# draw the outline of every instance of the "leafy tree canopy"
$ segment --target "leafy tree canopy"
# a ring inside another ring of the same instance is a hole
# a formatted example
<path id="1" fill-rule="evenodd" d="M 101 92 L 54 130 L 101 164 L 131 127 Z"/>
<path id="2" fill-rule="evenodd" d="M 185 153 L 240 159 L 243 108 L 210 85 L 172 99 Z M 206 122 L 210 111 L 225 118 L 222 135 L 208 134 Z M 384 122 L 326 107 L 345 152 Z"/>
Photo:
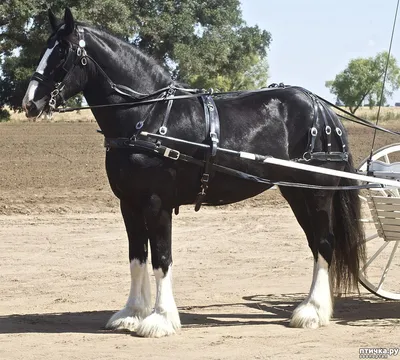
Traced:
<path id="1" fill-rule="evenodd" d="M 164 64 L 174 76 L 192 86 L 217 88 L 225 91 L 241 88 L 246 89 L 264 86 L 267 78 L 267 69 L 266 52 L 271 40 L 270 33 L 256 26 L 252 27 L 246 25 L 242 18 L 239 0 L 70 0 L 68 4 L 77 20 L 106 29 L 130 42 Z M 1 68 L 0 105 L 8 104 L 15 109 L 19 108 L 24 93 L 31 75 L 36 65 L 43 45 L 49 34 L 47 11 L 49 6 L 60 18 L 64 12 L 65 0 L 3 0 L 0 5 L 0 64 Z"/>
<path id="2" fill-rule="evenodd" d="M 349 107 L 350 111 L 354 114 L 359 107 L 366 103 L 371 107 L 380 104 L 381 98 L 382 85 L 388 56 L 388 52 L 380 52 L 375 57 L 365 58 L 358 58 L 350 61 L 346 69 L 338 74 L 333 81 L 327 81 L 325 85 L 329 88 L 331 93 L 337 96 L 337 102 Z M 385 84 L 385 89 L 383 95 L 382 104 L 385 104 L 387 97 L 392 96 L 393 92 L 400 88 L 400 69 L 395 58 L 390 55 L 388 66 L 387 76 Z"/>

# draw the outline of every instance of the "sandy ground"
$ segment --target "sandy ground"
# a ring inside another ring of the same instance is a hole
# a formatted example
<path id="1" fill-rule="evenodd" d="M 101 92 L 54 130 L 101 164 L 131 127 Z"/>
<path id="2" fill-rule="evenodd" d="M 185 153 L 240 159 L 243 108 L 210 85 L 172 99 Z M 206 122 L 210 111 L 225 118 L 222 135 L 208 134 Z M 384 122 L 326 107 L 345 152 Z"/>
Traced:
<path id="1" fill-rule="evenodd" d="M 191 209 L 185 209 L 174 220 L 174 288 L 183 326 L 180 334 L 164 339 L 142 339 L 129 334 L 104 331 L 103 327 L 108 318 L 125 303 L 129 289 L 127 243 L 124 229 L 119 215 L 107 213 L 97 214 L 21 216 L 2 216 L 0 234 L 1 291 L 0 312 L 0 359 L 248 359 L 290 358 L 313 359 L 357 359 L 359 347 L 399 347 L 400 332 L 399 303 L 383 301 L 363 291 L 360 296 L 355 295 L 336 301 L 335 317 L 330 326 L 316 330 L 295 329 L 288 327 L 288 318 L 292 310 L 305 296 L 310 284 L 312 269 L 312 259 L 303 235 L 287 207 L 271 209 L 257 209 L 223 210 L 205 209 L 198 215 Z"/>
<path id="2" fill-rule="evenodd" d="M 124 305 L 129 291 L 129 271 L 126 236 L 122 220 L 108 186 L 103 167 L 103 150 L 95 124 L 2 124 L 0 145 L 4 152 L 1 159 L 0 232 L 0 359 L 243 359 L 358 359 L 360 347 L 400 347 L 400 303 L 382 300 L 361 289 L 361 295 L 354 294 L 336 301 L 334 318 L 330 326 L 315 330 L 295 329 L 288 327 L 288 319 L 292 311 L 308 292 L 312 274 L 312 258 L 302 231 L 277 191 L 272 191 L 242 205 L 217 209 L 204 207 L 198 214 L 190 207 L 182 208 L 179 216 L 174 217 L 173 243 L 174 263 L 174 289 L 183 327 L 179 334 L 163 339 L 142 339 L 127 333 L 105 331 L 104 326 L 109 317 Z M 355 131 L 355 137 L 361 145 L 356 152 L 357 160 L 366 155 L 364 139 Z M 400 283 L 399 255 L 390 275 Z"/>

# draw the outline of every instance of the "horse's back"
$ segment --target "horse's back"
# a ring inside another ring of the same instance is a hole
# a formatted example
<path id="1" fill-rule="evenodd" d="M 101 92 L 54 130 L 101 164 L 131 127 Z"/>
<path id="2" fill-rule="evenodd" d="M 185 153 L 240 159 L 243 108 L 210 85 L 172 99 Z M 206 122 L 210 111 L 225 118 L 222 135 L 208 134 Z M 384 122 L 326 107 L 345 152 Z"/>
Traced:
<path id="1" fill-rule="evenodd" d="M 220 146 L 240 151 L 254 152 L 264 155 L 269 155 L 285 159 L 291 158 L 293 145 L 298 143 L 299 151 L 304 152 L 307 141 L 309 131 L 313 123 L 313 106 L 309 96 L 305 92 L 293 87 L 286 88 L 275 88 L 262 91 L 244 93 L 235 97 L 221 98 L 216 98 L 215 102 L 219 113 L 221 132 Z"/>

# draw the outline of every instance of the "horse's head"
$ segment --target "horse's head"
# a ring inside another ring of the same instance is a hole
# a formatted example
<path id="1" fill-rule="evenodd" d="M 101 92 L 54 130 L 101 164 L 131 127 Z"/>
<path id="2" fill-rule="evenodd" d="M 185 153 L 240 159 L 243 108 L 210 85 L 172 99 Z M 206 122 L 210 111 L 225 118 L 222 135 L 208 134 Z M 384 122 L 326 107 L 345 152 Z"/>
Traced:
<path id="1" fill-rule="evenodd" d="M 32 77 L 23 100 L 22 106 L 26 113 L 26 117 L 38 117 L 44 112 L 51 110 L 63 103 L 64 101 L 83 90 L 85 79 L 85 73 L 84 68 L 87 63 L 87 56 L 85 48 L 86 44 L 83 38 L 83 33 L 81 29 L 77 28 L 71 11 L 67 7 L 63 21 L 58 21 L 50 9 L 49 12 L 49 19 L 53 31 L 47 42 L 47 46 L 43 50 L 38 67 Z"/>

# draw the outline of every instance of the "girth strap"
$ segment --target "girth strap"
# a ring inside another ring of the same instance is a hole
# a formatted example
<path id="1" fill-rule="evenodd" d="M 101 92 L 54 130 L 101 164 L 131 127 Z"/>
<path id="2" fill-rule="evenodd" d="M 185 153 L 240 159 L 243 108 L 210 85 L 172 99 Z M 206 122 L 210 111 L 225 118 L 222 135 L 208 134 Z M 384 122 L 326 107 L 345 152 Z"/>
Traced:
<path id="1" fill-rule="evenodd" d="M 204 170 L 203 174 L 201 178 L 201 184 L 200 191 L 197 195 L 195 202 L 195 211 L 199 210 L 204 199 L 209 185 L 210 178 L 212 174 L 212 168 L 217 152 L 220 134 L 220 125 L 218 113 L 217 108 L 213 99 L 211 95 L 202 95 L 201 98 L 203 102 L 205 116 L 206 130 L 206 141 L 210 144 L 210 148 L 207 151 L 205 155 L 205 163 Z"/>

